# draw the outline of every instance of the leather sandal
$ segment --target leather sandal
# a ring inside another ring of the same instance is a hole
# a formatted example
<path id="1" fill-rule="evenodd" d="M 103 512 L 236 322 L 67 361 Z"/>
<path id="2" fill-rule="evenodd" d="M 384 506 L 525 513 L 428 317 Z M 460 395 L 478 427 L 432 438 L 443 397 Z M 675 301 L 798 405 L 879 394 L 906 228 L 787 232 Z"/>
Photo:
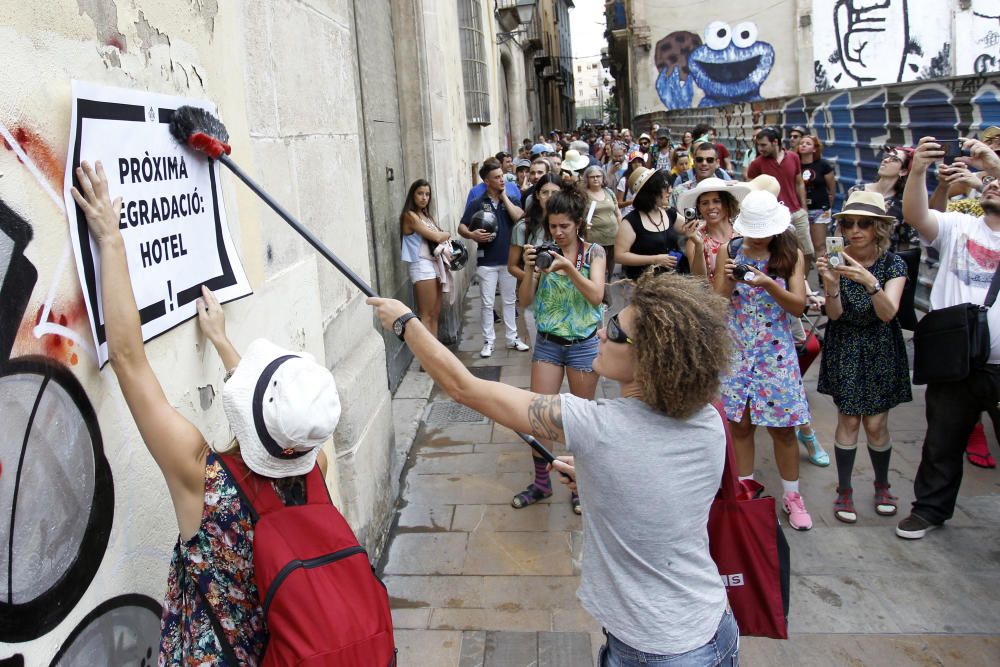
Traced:
<path id="1" fill-rule="evenodd" d="M 880 484 L 876 482 L 874 485 L 875 489 L 874 504 L 876 513 L 881 516 L 894 516 L 897 512 L 898 497 L 891 495 L 889 491 L 891 485 L 887 484 Z"/>
<path id="2" fill-rule="evenodd" d="M 573 492 L 571 495 L 571 506 L 574 514 L 578 515 L 582 515 L 582 510 L 580 502 L 580 498 L 577 493 Z"/>
<path id="3" fill-rule="evenodd" d="M 836 519 L 842 522 L 850 524 L 856 523 L 857 516 L 853 502 L 853 489 L 843 489 L 837 488 L 837 497 L 834 503 L 834 514 Z"/>
<path id="4" fill-rule="evenodd" d="M 552 495 L 552 490 L 545 491 L 532 483 L 523 491 L 514 496 L 511 502 L 512 506 L 517 509 L 523 508 L 536 503 Z"/>

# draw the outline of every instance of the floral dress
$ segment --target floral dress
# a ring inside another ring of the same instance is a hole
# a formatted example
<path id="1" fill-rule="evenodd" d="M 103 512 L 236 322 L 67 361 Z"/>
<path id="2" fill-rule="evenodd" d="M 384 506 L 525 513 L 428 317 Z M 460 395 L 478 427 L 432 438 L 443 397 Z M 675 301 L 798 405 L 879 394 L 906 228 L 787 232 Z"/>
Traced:
<path id="1" fill-rule="evenodd" d="M 185 542 L 177 540 L 171 564 L 161 622 L 159 666 L 185 666 L 258 665 L 266 644 L 265 625 L 257 588 L 254 581 L 253 552 L 254 525 L 250 509 L 243 506 L 236 483 L 213 453 L 206 459 L 204 508 L 199 532 Z M 228 661 L 213 626 L 217 624 L 226 635 L 238 662 Z M 211 610 L 206 603 L 206 596 L 211 600 Z"/>
<path id="2" fill-rule="evenodd" d="M 897 317 L 887 323 L 878 318 L 871 300 L 862 285 L 841 276 L 839 283 L 840 299 L 844 313 L 837 319 L 829 321 L 824 341 L 817 391 L 832 396 L 839 411 L 846 415 L 859 416 L 880 414 L 901 403 L 912 400 L 908 361 L 901 327 Z M 871 273 L 884 285 L 893 278 L 906 277 L 906 264 L 897 254 L 885 253 L 870 268 Z"/>
<path id="3" fill-rule="evenodd" d="M 727 418 L 737 423 L 742 420 L 744 408 L 749 405 L 751 424 L 772 427 L 791 427 L 811 421 L 800 374 L 794 341 L 786 312 L 769 293 L 760 287 L 741 282 L 736 285 L 730 298 L 731 306 L 728 316 L 728 323 L 733 345 L 733 358 L 729 371 L 722 376 L 722 399 Z M 767 273 L 767 261 L 747 258 L 740 247 L 734 259 L 739 263 L 749 264 L 763 273 Z M 783 288 L 787 285 L 783 278 L 772 276 Z"/>

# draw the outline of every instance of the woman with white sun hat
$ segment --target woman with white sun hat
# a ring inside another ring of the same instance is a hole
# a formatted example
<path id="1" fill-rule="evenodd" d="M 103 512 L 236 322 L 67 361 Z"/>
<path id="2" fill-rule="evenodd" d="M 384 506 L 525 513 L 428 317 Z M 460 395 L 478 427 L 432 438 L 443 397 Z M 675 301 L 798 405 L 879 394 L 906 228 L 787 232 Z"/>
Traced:
<path id="1" fill-rule="evenodd" d="M 729 419 L 740 478 L 752 478 L 754 473 L 754 432 L 757 426 L 766 426 L 772 438 L 777 466 L 782 480 L 783 492 L 782 505 L 794 530 L 809 530 L 813 525 L 799 490 L 799 459 L 794 427 L 811 421 L 798 365 L 794 341 L 787 314 L 797 317 L 804 311 L 806 300 L 804 274 L 805 260 L 790 224 L 791 214 L 769 191 L 751 191 L 743 198 L 739 215 L 734 223 L 734 231 L 741 236 L 719 250 L 715 280 L 715 291 L 730 299 L 729 326 L 735 352 L 732 366 L 722 379 L 722 396 L 726 415 Z"/>

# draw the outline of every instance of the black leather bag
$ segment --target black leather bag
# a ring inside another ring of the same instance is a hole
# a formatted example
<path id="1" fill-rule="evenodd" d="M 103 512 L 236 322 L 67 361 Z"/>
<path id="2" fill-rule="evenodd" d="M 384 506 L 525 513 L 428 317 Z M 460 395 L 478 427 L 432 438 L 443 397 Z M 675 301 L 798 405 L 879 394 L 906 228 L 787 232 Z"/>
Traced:
<path id="1" fill-rule="evenodd" d="M 907 282 L 904 288 L 897 313 L 897 318 L 902 328 L 907 330 L 914 331 L 918 322 L 915 311 L 915 295 L 918 284 L 921 253 L 920 246 L 913 248 L 894 252 L 906 263 L 907 273 Z"/>
<path id="2" fill-rule="evenodd" d="M 918 324 L 914 332 L 914 345 L 913 384 L 920 384 L 961 381 L 973 371 L 984 367 L 990 355 L 990 335 L 987 317 L 989 309 L 994 303 L 1000 290 L 1000 266 L 993 275 L 984 305 L 965 303 L 929 312 Z"/>

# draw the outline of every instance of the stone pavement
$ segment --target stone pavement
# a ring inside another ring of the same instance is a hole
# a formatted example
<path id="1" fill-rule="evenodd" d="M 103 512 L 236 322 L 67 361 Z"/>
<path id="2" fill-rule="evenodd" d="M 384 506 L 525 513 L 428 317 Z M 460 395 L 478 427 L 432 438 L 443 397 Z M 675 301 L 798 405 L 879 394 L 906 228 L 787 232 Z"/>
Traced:
<path id="1" fill-rule="evenodd" d="M 551 499 L 521 510 L 512 509 L 509 499 L 531 480 L 530 453 L 513 432 L 451 402 L 414 364 L 396 395 L 419 421 L 406 469 L 396 526 L 380 567 L 390 592 L 401 666 L 588 665 L 591 659 L 546 657 L 541 647 L 562 643 L 577 646 L 589 635 L 591 657 L 603 641 L 599 625 L 581 608 L 575 596 L 580 567 L 581 521 L 571 511 L 568 491 L 559 484 Z M 1000 470 L 982 470 L 967 464 L 956 516 L 946 527 L 912 543 L 894 536 L 895 518 L 877 517 L 872 506 L 872 473 L 862 440 L 854 480 L 859 519 L 853 527 L 837 522 L 831 514 L 836 485 L 835 467 L 815 468 L 802 456 L 802 492 L 816 525 L 810 532 L 795 532 L 781 519 L 791 550 L 790 640 L 742 639 L 741 664 L 754 666 L 831 665 L 1000 665 Z M 924 429 L 923 387 L 914 387 L 914 401 L 889 413 L 894 447 L 890 482 L 907 512 Z M 530 384 L 530 354 L 498 349 L 490 360 L 479 358 L 478 287 L 468 293 L 464 332 L 455 353 L 475 372 L 524 388 Z M 818 362 L 805 375 L 816 430 L 831 455 L 836 415 L 831 399 L 815 392 Z M 757 478 L 774 494 L 781 487 L 764 429 L 757 438 Z M 602 379 L 598 396 L 616 396 L 618 386 Z M 397 433 L 414 429 L 397 421 Z M 994 455 L 1000 453 L 990 433 Z"/>

